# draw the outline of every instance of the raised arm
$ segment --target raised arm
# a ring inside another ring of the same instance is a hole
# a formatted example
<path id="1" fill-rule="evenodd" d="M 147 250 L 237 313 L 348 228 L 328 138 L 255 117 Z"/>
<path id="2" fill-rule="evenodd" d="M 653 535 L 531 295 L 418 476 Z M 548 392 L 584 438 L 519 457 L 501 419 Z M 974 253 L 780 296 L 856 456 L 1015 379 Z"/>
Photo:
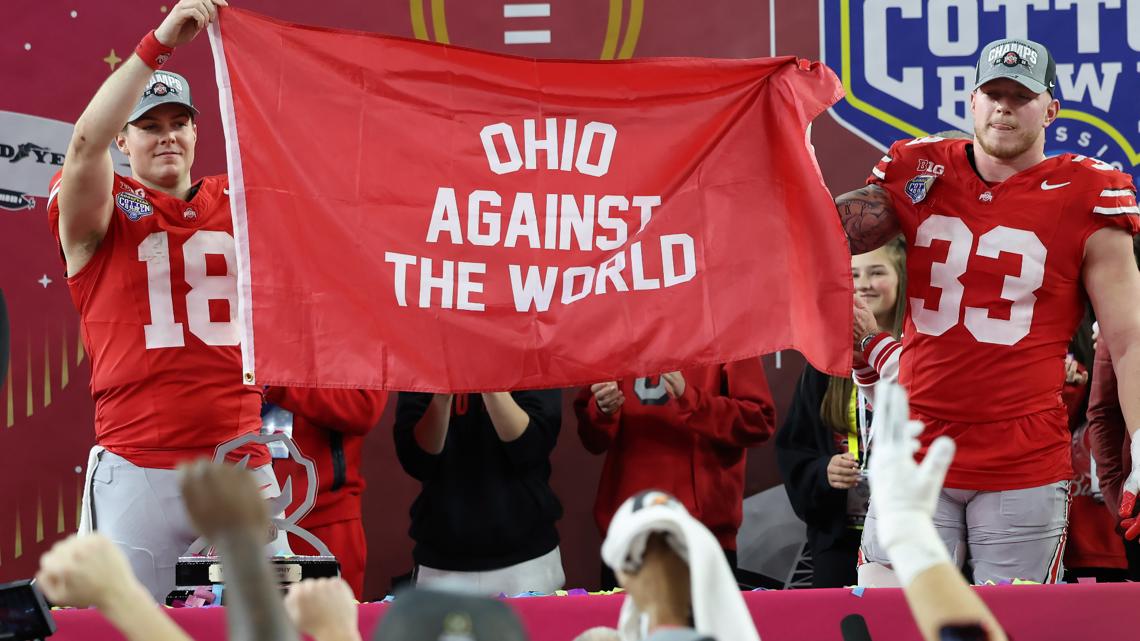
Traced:
<path id="1" fill-rule="evenodd" d="M 898 219 L 888 193 L 876 184 L 867 186 L 838 196 L 834 201 L 849 242 L 849 247 L 852 254 L 866 253 L 878 248 L 900 233 Z"/>
<path id="2" fill-rule="evenodd" d="M 291 624 L 285 611 L 279 588 L 265 551 L 270 526 L 265 499 L 260 494 L 254 476 L 247 470 L 228 465 L 212 463 L 203 459 L 180 468 L 180 486 L 187 512 L 195 529 L 216 547 L 221 557 L 225 579 L 225 607 L 229 641 L 300 641 L 300 637 Z"/>
<path id="3" fill-rule="evenodd" d="M 527 412 L 520 407 L 509 392 L 499 392 L 495 393 L 483 393 L 482 398 L 495 430 L 502 442 L 513 442 L 523 435 L 530 425 L 531 419 Z"/>
<path id="4" fill-rule="evenodd" d="M 574 400 L 573 405 L 577 421 L 579 438 L 586 450 L 593 454 L 602 454 L 610 447 L 617 435 L 621 422 L 621 407 L 624 403 L 625 398 L 619 381 L 608 381 L 581 388 Z"/>
<path id="5" fill-rule="evenodd" d="M 884 548 L 900 581 L 916 623 L 926 641 L 938 641 L 946 629 L 961 627 L 984 630 L 991 641 L 1003 641 L 1007 638 L 993 614 L 967 583 L 950 559 L 949 552 L 939 537 L 933 523 L 933 516 L 946 473 L 955 453 L 954 441 L 943 435 L 932 443 L 921 463 L 916 465 L 914 456 L 923 427 L 921 422 L 909 420 L 909 405 L 903 388 L 883 380 L 877 391 L 872 431 L 875 435 L 875 452 L 869 463 L 871 489 L 878 511 L 877 540 Z"/>
<path id="6" fill-rule="evenodd" d="M 548 464 L 550 454 L 557 443 L 561 425 L 561 390 L 530 390 L 495 394 L 483 393 L 483 401 L 507 458 L 516 469 L 520 469 Z"/>
<path id="7" fill-rule="evenodd" d="M 191 637 L 169 618 L 134 575 L 122 550 L 101 534 L 72 536 L 54 545 L 41 559 L 37 580 L 46 597 L 56 606 L 85 607 L 95 606 L 127 641 L 191 641 Z"/>
<path id="8" fill-rule="evenodd" d="M 765 441 L 775 431 L 775 408 L 760 359 L 750 358 L 724 365 L 720 370 L 722 394 L 704 392 L 698 385 L 686 386 L 682 372 L 664 373 L 662 377 L 678 406 L 678 414 L 687 428 L 721 445 L 737 448 L 751 447 Z"/>
<path id="9" fill-rule="evenodd" d="M 437 455 L 441 453 L 445 445 L 452 409 L 453 395 L 406 392 L 400 392 L 397 398 L 396 420 L 394 428 L 398 455 L 411 455 L 417 451 L 421 454 Z"/>
<path id="10" fill-rule="evenodd" d="M 141 96 L 154 69 L 133 53 L 101 86 L 76 123 L 64 162 L 58 195 L 60 216 L 59 235 L 69 274 L 75 274 L 90 260 L 106 233 L 112 211 L 113 168 L 109 147 L 127 124 L 131 111 Z M 226 5 L 226 0 L 182 0 L 173 8 L 155 31 L 155 37 L 162 46 L 173 48 L 190 41 L 217 15 L 217 7 Z"/>

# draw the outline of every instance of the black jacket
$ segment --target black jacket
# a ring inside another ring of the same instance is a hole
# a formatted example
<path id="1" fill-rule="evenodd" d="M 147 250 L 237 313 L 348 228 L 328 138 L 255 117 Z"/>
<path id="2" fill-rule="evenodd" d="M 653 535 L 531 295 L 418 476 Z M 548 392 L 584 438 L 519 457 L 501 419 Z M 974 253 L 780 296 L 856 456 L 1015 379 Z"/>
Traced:
<path id="1" fill-rule="evenodd" d="M 433 394 L 399 393 L 394 434 L 397 455 L 404 470 L 422 483 L 422 490 L 411 508 L 411 536 L 416 543 L 412 554 L 416 563 L 436 569 L 454 571 L 483 571 L 499 569 L 542 556 L 557 547 L 559 540 L 555 524 L 562 515 L 562 506 L 548 483 L 551 473 L 550 454 L 557 441 L 561 423 L 561 390 L 511 392 L 514 399 L 531 419 L 525 432 L 512 442 L 504 442 L 498 437 L 480 394 L 456 395 L 444 447 L 438 455 L 428 454 L 415 441 L 413 428 L 425 412 Z"/>
<path id="2" fill-rule="evenodd" d="M 799 381 L 787 418 L 776 434 L 775 446 L 777 461 L 791 504 L 797 516 L 807 524 L 807 539 L 813 551 L 825 550 L 836 544 L 845 534 L 847 526 L 847 490 L 834 489 L 828 483 L 826 470 L 831 457 L 838 453 L 835 432 L 824 424 L 820 415 L 820 405 L 827 388 L 830 377 L 807 365 Z"/>

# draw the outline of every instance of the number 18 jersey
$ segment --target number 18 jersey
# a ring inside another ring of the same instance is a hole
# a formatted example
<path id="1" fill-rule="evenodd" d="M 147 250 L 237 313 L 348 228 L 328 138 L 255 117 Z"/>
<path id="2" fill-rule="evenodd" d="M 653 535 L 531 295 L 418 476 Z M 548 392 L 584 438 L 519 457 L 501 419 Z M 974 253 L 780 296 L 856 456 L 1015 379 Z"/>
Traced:
<path id="1" fill-rule="evenodd" d="M 1069 437 L 1061 396 L 1066 349 L 1083 315 L 1086 299 L 1081 280 L 1085 241 L 1104 227 L 1119 227 L 1135 235 L 1140 229 L 1140 214 L 1131 177 L 1098 160 L 1070 154 L 1054 156 L 997 184 L 988 184 L 979 177 L 966 154 L 971 141 L 931 137 L 896 142 L 867 179 L 887 191 L 907 241 L 907 311 L 899 376 L 908 391 L 913 412 L 933 426 L 922 436 L 925 444 L 940 434 L 939 425 L 958 440 L 963 465 L 970 465 L 969 438 L 984 439 L 988 464 L 994 466 L 1025 459 L 1024 446 L 1039 449 L 1041 458 L 1059 461 L 1054 476 L 1065 478 Z M 1033 443 L 1018 443 L 989 428 L 990 434 L 963 434 L 962 425 L 1008 421 L 1040 413 L 1048 418 L 1047 434 L 1036 434 Z"/>
<path id="2" fill-rule="evenodd" d="M 88 263 L 67 279 L 72 299 L 80 314 L 84 345 L 92 361 L 91 389 L 96 405 L 96 442 L 141 467 L 170 468 L 187 459 L 212 456 L 217 445 L 260 427 L 261 391 L 243 384 L 237 323 L 236 264 L 226 177 L 205 177 L 189 202 L 149 188 L 128 177 L 116 175 L 113 180 L 111 219 L 106 234 Z M 52 180 L 48 208 L 52 232 L 59 240 L 59 203 L 56 197 L 62 177 L 60 172 Z M 269 463 L 264 446 L 247 446 L 234 455 L 251 454 L 251 467 Z"/>

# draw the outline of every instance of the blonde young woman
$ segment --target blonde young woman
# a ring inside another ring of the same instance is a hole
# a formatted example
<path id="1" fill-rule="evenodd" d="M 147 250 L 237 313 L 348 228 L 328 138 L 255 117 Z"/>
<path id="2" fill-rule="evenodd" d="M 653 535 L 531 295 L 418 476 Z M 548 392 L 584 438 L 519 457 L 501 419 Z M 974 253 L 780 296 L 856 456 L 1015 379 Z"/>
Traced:
<path id="1" fill-rule="evenodd" d="M 868 485 L 862 473 L 867 461 L 864 435 L 871 419 L 860 402 L 852 377 L 838 378 L 823 374 L 808 365 L 801 377 L 786 420 L 776 435 L 777 459 L 789 498 L 796 513 L 807 525 L 807 534 L 814 565 L 813 587 L 839 587 L 856 584 L 856 563 L 869 494 Z M 856 327 L 854 331 L 856 361 L 852 367 L 857 373 L 869 367 L 861 356 L 863 342 L 871 343 L 881 333 L 899 337 L 905 314 L 905 249 L 900 238 L 874 251 L 852 257 L 852 273 L 855 283 Z"/>

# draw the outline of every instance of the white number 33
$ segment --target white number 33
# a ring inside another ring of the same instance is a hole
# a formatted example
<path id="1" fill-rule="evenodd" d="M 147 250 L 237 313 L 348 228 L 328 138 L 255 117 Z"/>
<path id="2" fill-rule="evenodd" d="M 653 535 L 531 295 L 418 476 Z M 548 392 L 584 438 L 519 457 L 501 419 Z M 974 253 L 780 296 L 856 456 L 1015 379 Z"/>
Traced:
<path id="1" fill-rule="evenodd" d="M 987 308 L 965 306 L 964 323 L 968 331 L 980 342 L 1003 345 L 1014 345 L 1030 332 L 1036 298 L 1034 292 L 1042 286 L 1047 250 L 1034 233 L 1024 230 L 998 226 L 978 238 L 976 253 L 979 257 L 996 258 L 1003 252 L 1022 256 L 1021 274 L 1005 276 L 1001 297 L 1012 302 L 1009 319 L 992 318 Z M 934 240 L 949 241 L 949 247 L 945 261 L 931 263 L 931 286 L 941 289 L 936 308 L 928 309 L 923 298 L 909 298 L 912 319 L 917 331 L 938 337 L 959 323 L 961 313 L 964 288 L 959 278 L 966 272 L 974 237 L 969 228 L 958 218 L 933 214 L 917 228 L 915 246 L 928 248 Z"/>

